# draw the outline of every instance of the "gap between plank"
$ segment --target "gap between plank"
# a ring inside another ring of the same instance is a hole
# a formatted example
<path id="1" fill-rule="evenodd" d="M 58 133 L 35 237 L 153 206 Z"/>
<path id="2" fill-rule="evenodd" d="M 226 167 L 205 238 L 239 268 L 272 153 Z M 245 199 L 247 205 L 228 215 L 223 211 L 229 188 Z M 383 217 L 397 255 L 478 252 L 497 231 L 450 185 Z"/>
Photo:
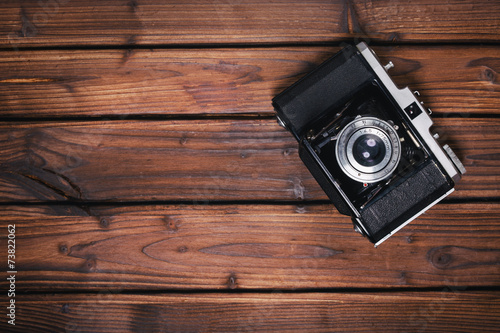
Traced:
<path id="1" fill-rule="evenodd" d="M 369 41 L 370 46 L 403 46 L 407 45 L 414 46 L 433 46 L 437 45 L 444 46 L 478 46 L 482 45 L 495 46 L 500 46 L 500 41 L 489 40 L 487 41 L 444 41 L 440 40 L 416 41 L 397 41 L 393 42 L 389 41 L 379 41 L 368 38 L 354 37 L 350 38 L 340 39 L 329 42 L 320 41 L 302 42 L 273 42 L 251 43 L 209 43 L 205 44 L 201 43 L 183 44 L 126 44 L 78 45 L 68 45 L 64 46 L 60 45 L 48 46 L 21 46 L 16 49 L 9 47 L 0 47 L 0 51 L 10 51 L 14 52 L 31 51 L 84 50 L 119 50 L 130 49 L 134 50 L 169 49 L 175 49 L 179 50 L 184 49 L 243 49 L 258 48 L 263 49 L 267 48 L 294 47 L 302 48 L 315 47 L 329 47 L 327 46 L 337 47 L 344 43 L 352 43 L 355 41 Z"/>
<path id="2" fill-rule="evenodd" d="M 27 123 L 32 122 L 42 123 L 59 122 L 85 122 L 94 121 L 98 122 L 103 121 L 188 121 L 225 119 L 226 120 L 240 120 L 242 121 L 255 119 L 266 120 L 275 119 L 276 115 L 271 111 L 261 111 L 263 112 L 241 113 L 235 114 L 231 113 L 203 114 L 170 114 L 158 115 L 150 114 L 142 115 L 138 114 L 128 115 L 110 115 L 88 116 L 65 116 L 59 117 L 55 116 L 45 117 L 18 117 L 0 116 L 0 122 L 23 122 Z M 446 119 L 450 118 L 457 119 L 496 119 L 500 118 L 500 114 L 490 114 L 476 113 L 472 114 L 466 113 L 433 113 L 431 117 L 434 119 Z"/>
<path id="3" fill-rule="evenodd" d="M 215 294 L 276 294 L 309 294 L 313 293 L 322 294 L 344 294 L 349 293 L 353 294 L 376 293 L 384 294 L 387 293 L 403 293 L 407 292 L 416 293 L 441 292 L 448 292 L 453 293 L 462 292 L 500 291 L 500 286 L 478 286 L 474 287 L 464 286 L 448 286 L 444 285 L 439 287 L 412 287 L 390 288 L 308 288 L 286 289 L 263 289 L 259 288 L 253 289 L 163 289 L 154 289 L 136 290 L 132 289 L 128 290 L 113 289 L 112 287 L 104 290 L 110 294 L 121 295 L 155 295 L 159 296 L 164 295 L 179 295 L 202 294 L 206 295 Z M 86 290 L 75 289 L 73 290 L 58 291 L 52 294 L 64 295 L 70 295 L 83 294 L 90 295 L 103 293 L 101 292 L 90 292 Z M 32 290 L 22 295 L 44 295 L 49 294 L 45 291 L 40 291 Z"/>
<path id="4" fill-rule="evenodd" d="M 223 200 L 211 201 L 201 204 L 186 200 L 173 200 L 169 201 L 118 201 L 113 202 L 101 201 L 51 201 L 29 202 L 22 201 L 0 202 L 0 207 L 5 206 L 75 206 L 83 208 L 88 207 L 122 207 L 145 206 L 171 206 L 175 205 L 194 206 L 221 206 L 252 205 L 256 206 L 261 205 L 288 206 L 303 206 L 326 205 L 333 205 L 330 201 L 326 200 L 294 201 L 250 200 Z M 447 198 L 441 201 L 440 204 L 453 204 L 496 203 L 500 202 L 500 197 L 487 197 L 483 198 Z"/>

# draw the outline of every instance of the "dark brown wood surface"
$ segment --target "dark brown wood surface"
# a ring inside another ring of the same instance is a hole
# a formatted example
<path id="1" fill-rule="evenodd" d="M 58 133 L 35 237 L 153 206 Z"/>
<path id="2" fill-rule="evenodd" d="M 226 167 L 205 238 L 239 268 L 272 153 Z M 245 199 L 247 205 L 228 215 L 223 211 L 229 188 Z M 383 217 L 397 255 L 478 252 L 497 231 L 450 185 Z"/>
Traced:
<path id="1" fill-rule="evenodd" d="M 467 1 L 453 0 L 439 1 L 421 0 L 417 2 L 401 0 L 368 1 L 322 0 L 312 2 L 283 0 L 276 1 L 256 0 L 250 2 L 221 0 L 209 1 L 198 0 L 178 1 L 130 0 L 118 1 L 108 0 L 89 3 L 84 0 L 49 0 L 45 1 L 29 0 L 17 0 L 4 3 L 0 18 L 3 23 L 0 32 L 0 46 L 16 48 L 26 46 L 141 45 L 237 43 L 254 43 L 329 42 L 362 37 L 380 41 L 430 41 L 434 42 L 469 41 L 497 42 L 500 38 L 499 25 L 500 10 L 496 1 Z"/>
<path id="2" fill-rule="evenodd" d="M 277 125 L 275 120 L 218 120 L 66 122 L 16 123 L 10 122 L 0 123 L 0 201 L 102 201 L 106 202 L 139 201 L 179 201 L 204 202 L 208 200 L 327 200 L 326 196 L 299 158 L 297 144 L 291 135 Z M 491 143 L 500 142 L 499 119 L 456 118 L 437 118 L 434 130 L 441 134 L 441 138 L 455 149 L 468 170 L 467 176 L 458 185 L 452 198 L 490 198 L 499 196 L 498 181 L 500 173 L 498 146 Z"/>
<path id="3" fill-rule="evenodd" d="M 462 289 L 444 288 L 437 292 L 341 293 L 283 293 L 279 292 L 247 294 L 164 294 L 143 296 L 114 294 L 108 291 L 96 294 L 70 295 L 40 295 L 18 297 L 25 306 L 18 312 L 27 319 L 19 324 L 18 331 L 83 332 L 118 331 L 145 332 L 196 332 L 279 331 L 320 332 L 363 332 L 412 331 L 495 332 L 498 327 L 500 314 L 499 310 L 500 292 L 466 292 Z M 8 329 L 3 322 L 0 327 Z M 52 318 L 48 322 L 42 318 Z"/>
<path id="4" fill-rule="evenodd" d="M 5 117 L 77 117 L 90 116 L 112 117 L 176 115 L 250 114 L 273 115 L 270 105 L 271 98 L 340 49 L 336 47 L 280 48 L 270 47 L 263 49 L 173 49 L 76 50 L 0 52 L 0 99 L 5 100 L 0 106 L 0 113 Z M 421 93 L 423 101 L 428 103 L 434 112 L 440 114 L 458 113 L 469 114 L 499 114 L 498 101 L 500 97 L 497 74 L 500 70 L 500 59 L 497 46 L 435 46 L 373 47 L 383 62 L 391 60 L 396 66 L 390 73 L 400 87 L 409 86 Z"/>
<path id="5" fill-rule="evenodd" d="M 496 1 L 224 1 L 143 1 L 21 0 L 3 1 L 0 18 L 0 246 L 5 256 L 0 261 L 0 332 L 80 332 L 317 331 L 472 332 L 498 331 L 500 324 L 500 147 L 499 90 L 500 56 L 500 4 Z M 424 104 L 434 110 L 434 132 L 458 154 L 468 171 L 451 195 L 377 248 L 354 232 L 349 218 L 338 213 L 299 159 L 296 140 L 277 125 L 270 99 L 346 45 L 363 39 L 383 61 L 396 64 L 389 72 L 398 86 L 420 91 Z M 7 265 L 7 234 L 10 225 L 16 226 L 16 327 L 7 322 L 11 269 Z"/>
<path id="6" fill-rule="evenodd" d="M 484 204 L 440 204 L 377 248 L 354 232 L 350 219 L 335 212 L 331 205 L 205 205 L 106 207 L 79 208 L 75 206 L 53 207 L 51 211 L 45 207 L 4 207 L 4 215 L 0 220 L 0 227 L 6 229 L 8 225 L 15 224 L 19 275 L 18 290 L 56 291 L 87 290 L 155 290 L 174 289 L 205 290 L 341 288 L 462 287 L 486 287 L 500 284 L 500 230 L 499 203 Z"/>

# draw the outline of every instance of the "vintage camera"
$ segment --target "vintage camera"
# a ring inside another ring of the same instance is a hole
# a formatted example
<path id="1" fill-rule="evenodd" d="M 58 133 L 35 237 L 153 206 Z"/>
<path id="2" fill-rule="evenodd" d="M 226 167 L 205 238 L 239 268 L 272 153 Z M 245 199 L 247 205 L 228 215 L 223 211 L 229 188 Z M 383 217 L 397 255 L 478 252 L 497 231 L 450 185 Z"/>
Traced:
<path id="1" fill-rule="evenodd" d="M 455 184 L 465 172 L 465 168 L 447 144 L 441 147 L 437 141 L 437 135 L 429 133 L 432 122 L 429 112 L 408 88 L 398 89 L 387 72 L 393 63 L 382 66 L 372 50 L 364 42 L 348 46 L 273 99 L 273 105 L 277 113 L 279 123 L 293 134 L 299 143 L 299 155 L 340 213 L 351 216 L 356 230 L 365 236 L 377 246 L 393 234 L 452 192 Z"/>

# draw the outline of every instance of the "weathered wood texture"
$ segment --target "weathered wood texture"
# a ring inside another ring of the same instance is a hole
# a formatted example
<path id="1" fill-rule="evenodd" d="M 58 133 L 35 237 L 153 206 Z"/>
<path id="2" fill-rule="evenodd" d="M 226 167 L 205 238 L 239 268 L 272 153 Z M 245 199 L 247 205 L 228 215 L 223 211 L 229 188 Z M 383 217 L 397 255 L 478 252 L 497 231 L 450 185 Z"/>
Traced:
<path id="1" fill-rule="evenodd" d="M 19 296 L 19 302 L 24 305 L 19 309 L 19 318 L 14 331 L 4 320 L 0 322 L 0 328 L 5 332 L 146 332 L 249 332 L 259 331 L 338 332 L 440 332 L 444 331 L 463 332 L 497 332 L 500 324 L 500 292 L 471 292 L 445 289 L 439 292 L 403 293 L 389 293 L 385 294 L 365 293 L 261 294 L 239 294 L 117 295 L 106 293 L 87 295 L 51 295 Z"/>
<path id="2" fill-rule="evenodd" d="M 0 52 L 0 117 L 117 116 L 124 117 L 132 115 L 239 114 L 273 114 L 270 99 L 306 73 L 335 53 L 339 48 L 286 48 L 206 50 L 96 50 Z M 396 67 L 390 71 L 398 85 L 421 91 L 422 98 L 435 113 L 498 114 L 500 59 L 500 48 L 495 46 L 427 46 L 423 47 L 404 46 L 400 47 L 374 47 L 383 62 L 392 60 Z"/>
<path id="3" fill-rule="evenodd" d="M 298 1 L 277 1 L 257 0 L 249 2 L 220 0 L 214 1 L 191 0 L 187 1 L 99 1 L 92 4 L 82 0 L 22 1 L 5 1 L 2 5 L 0 36 L 0 47 L 96 45 L 104 44 L 115 45 L 154 45 L 222 43 L 280 43 L 303 42 L 329 42 L 357 36 L 381 41 L 496 41 L 500 39 L 499 25 L 500 7 L 497 1 L 460 1 L 456 0 L 436 1 L 360 1 L 326 0 L 310 2 Z"/>
<path id="4" fill-rule="evenodd" d="M 203 202 L 210 200 L 327 200 L 326 196 L 298 157 L 297 144 L 290 134 L 278 126 L 274 120 L 113 121 L 101 122 L 0 123 L 0 202 L 47 201 L 106 201 L 111 202 L 161 200 Z M 449 118 L 436 120 L 435 129 L 463 160 L 468 172 L 458 186 L 452 198 L 486 198 L 499 197 L 499 146 L 495 143 L 500 141 L 500 119 Z"/>
<path id="5" fill-rule="evenodd" d="M 17 292 L 39 291 L 108 290 L 225 289 L 358 288 L 498 286 L 500 282 L 500 204 L 487 204 L 440 204 L 400 231 L 387 242 L 376 248 L 353 230 L 350 219 L 337 213 L 331 205 L 308 205 L 304 206 L 282 205 L 205 205 L 98 207 L 82 210 L 75 207 L 3 207 L 0 222 L 0 229 L 5 231 L 10 223 L 16 225 Z M 2 271 L 6 271 L 6 263 L 2 263 Z M 1 244 L 6 249 L 4 237 Z M 7 285 L 5 278 L 0 285 Z"/>
<path id="6" fill-rule="evenodd" d="M 16 225 L 16 327 L 9 325 L 3 310 L 0 331 L 136 332 L 141 331 L 431 331 L 497 331 L 500 326 L 500 185 L 499 144 L 500 3 L 496 1 L 404 1 L 283 0 L 227 1 L 155 1 L 3 0 L 0 21 L 0 248 L 7 249 L 7 225 Z M 336 52 L 344 41 L 366 40 L 385 62 L 392 60 L 396 67 L 390 72 L 397 84 L 421 91 L 423 101 L 436 113 L 434 130 L 454 149 L 469 171 L 451 196 L 408 225 L 377 249 L 353 231 L 351 219 L 336 212 L 297 155 L 297 142 L 272 119 L 271 98 Z M 0 289 L 8 289 L 6 261 L 0 261 Z"/>

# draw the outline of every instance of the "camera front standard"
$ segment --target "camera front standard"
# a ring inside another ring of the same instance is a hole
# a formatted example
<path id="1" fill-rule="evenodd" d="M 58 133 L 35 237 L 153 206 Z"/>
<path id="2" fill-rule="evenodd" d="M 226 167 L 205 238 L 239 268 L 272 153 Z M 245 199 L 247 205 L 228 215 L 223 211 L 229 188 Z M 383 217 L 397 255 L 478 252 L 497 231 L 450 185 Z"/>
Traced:
<path id="1" fill-rule="evenodd" d="M 365 236 L 377 246 L 435 204 L 453 192 L 455 184 L 465 172 L 465 168 L 448 145 L 441 146 L 430 132 L 432 124 L 430 113 L 408 88 L 398 89 L 387 72 L 393 64 L 382 66 L 373 51 L 364 43 L 348 46 L 273 99 L 273 105 L 277 113 L 278 123 L 290 131 L 299 143 L 299 156 L 341 214 L 352 216 L 355 230 Z"/>

